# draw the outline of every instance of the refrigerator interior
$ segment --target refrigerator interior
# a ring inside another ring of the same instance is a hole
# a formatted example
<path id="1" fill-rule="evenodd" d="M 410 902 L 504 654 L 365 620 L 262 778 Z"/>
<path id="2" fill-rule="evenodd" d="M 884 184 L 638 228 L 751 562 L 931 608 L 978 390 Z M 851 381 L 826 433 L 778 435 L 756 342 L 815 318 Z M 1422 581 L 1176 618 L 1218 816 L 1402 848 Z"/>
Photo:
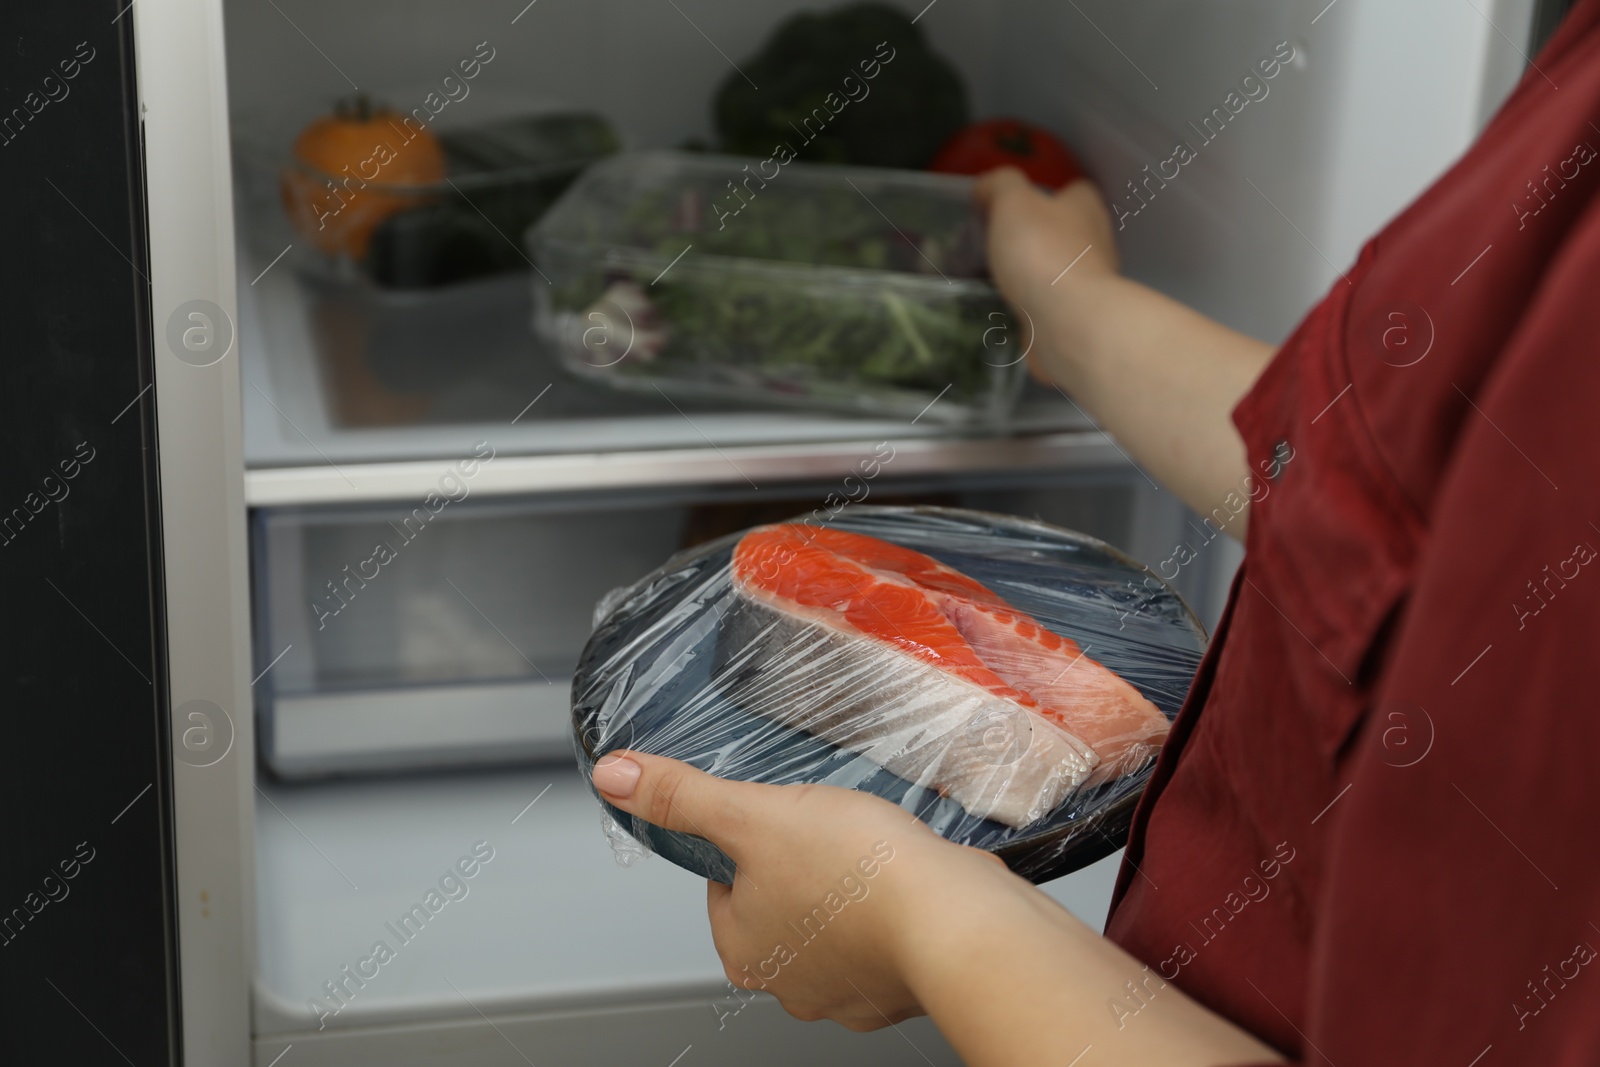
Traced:
<path id="1" fill-rule="evenodd" d="M 912 1026 L 917 1053 L 892 1034 L 845 1042 L 758 1002 L 732 1018 L 696 880 L 656 858 L 619 870 L 563 739 L 564 687 L 598 592 L 639 576 L 681 544 L 705 509 L 825 495 L 865 441 L 895 440 L 917 459 L 881 485 L 882 494 L 1034 515 L 1096 534 L 1149 562 L 1165 557 L 1189 529 L 1186 509 L 1150 483 L 1068 398 L 1031 384 L 1005 440 L 957 436 L 931 423 L 662 402 L 607 393 L 564 376 L 527 336 L 528 275 L 507 275 L 477 290 L 495 316 L 459 307 L 461 328 L 399 335 L 423 356 L 423 380 L 396 390 L 332 373 L 317 355 L 319 316 L 292 268 L 294 238 L 254 165 L 262 137 L 295 130 L 357 87 L 406 107 L 484 43 L 495 55 L 448 117 L 465 122 L 514 106 L 577 107 L 605 113 L 629 148 L 667 148 L 710 136 L 708 99 L 783 16 L 810 5 L 789 0 L 538 0 L 225 2 L 229 105 L 235 143 L 239 319 L 259 702 L 270 701 L 281 747 L 260 773 L 256 826 L 256 1054 L 265 1065 L 293 1044 L 297 1063 L 461 1063 L 669 1061 L 689 1044 L 696 1062 L 956 1062 L 930 1026 Z M 1267 2 L 917 0 L 900 4 L 965 78 L 973 117 L 1014 114 L 1065 136 L 1118 207 L 1118 244 L 1128 273 L 1245 332 L 1278 341 L 1353 257 L 1363 239 L 1458 155 L 1520 70 L 1532 2 Z M 308 594 L 343 576 L 378 525 L 404 521 L 419 493 L 482 441 L 497 452 L 473 498 L 451 509 L 429 542 L 320 626 Z M 479 840 L 495 859 L 372 979 L 344 975 Z M 1209 624 L 1238 553 L 1220 540 L 1178 583 Z M 1116 868 L 1112 858 L 1046 888 L 1092 924 L 1102 920 Z M 374 751 L 367 722 L 412 717 L 402 750 Z M 471 706 L 489 730 L 467 737 L 437 712 Z M 1184 141 L 1192 159 L 1162 170 Z M 1265 80 L 1259 63 L 1288 55 Z M 363 768 L 379 776 L 317 777 Z M 348 727 L 329 732 L 330 708 Z"/>
<path id="2" fill-rule="evenodd" d="M 1467 6 L 1431 0 L 1391 8 L 1345 0 L 1333 4 L 1104 2 L 1062 6 L 1027 0 L 980 4 L 940 2 L 924 10 L 918 23 L 965 77 L 973 115 L 1014 114 L 1063 133 L 1127 215 L 1117 236 L 1129 273 L 1250 334 L 1277 340 L 1354 255 L 1360 241 L 1458 153 L 1520 68 L 1531 0 Z M 501 3 L 338 3 L 226 4 L 231 117 L 236 145 L 300 128 L 356 86 L 408 109 L 481 44 L 494 52 L 467 94 L 440 114 L 438 123 L 469 122 L 520 106 L 593 108 L 613 120 L 627 148 L 671 147 L 709 134 L 708 99 L 779 18 L 805 5 L 791 2 L 660 4 L 639 0 L 537 4 L 508 15 Z M 240 348 L 246 376 L 247 449 L 252 466 L 440 455 L 462 447 L 466 423 L 494 424 L 507 449 L 526 452 L 700 445 L 703 439 L 679 414 L 655 399 L 594 398 L 531 352 L 486 376 L 462 374 L 419 417 L 403 402 L 351 430 L 310 360 L 314 324 L 289 270 L 272 268 L 287 246 L 271 177 L 240 203 Z M 709 411 L 695 421 L 719 445 L 839 437 L 841 420 L 792 413 Z M 1044 389 L 1034 389 L 1014 424 L 1021 430 L 1083 425 L 1079 413 Z M 456 341 L 458 359 L 522 339 L 487 333 Z M 1282 42 L 1293 58 L 1269 81 L 1258 76 Z M 523 419 L 507 424 L 548 385 L 552 391 Z M 1171 164 L 1179 140 L 1193 147 L 1192 161 Z M 891 429 L 861 423 L 862 437 Z"/>

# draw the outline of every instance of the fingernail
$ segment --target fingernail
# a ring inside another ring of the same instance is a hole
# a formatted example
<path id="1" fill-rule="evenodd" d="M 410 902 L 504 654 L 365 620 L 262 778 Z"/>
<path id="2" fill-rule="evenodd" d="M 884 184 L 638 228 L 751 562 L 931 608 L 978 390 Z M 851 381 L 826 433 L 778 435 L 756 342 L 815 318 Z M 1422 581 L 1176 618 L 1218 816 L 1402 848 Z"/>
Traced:
<path id="1" fill-rule="evenodd" d="M 642 769 L 639 764 L 629 759 L 615 755 L 608 755 L 597 761 L 591 779 L 598 790 L 610 796 L 621 798 L 627 798 L 631 796 L 640 777 Z"/>

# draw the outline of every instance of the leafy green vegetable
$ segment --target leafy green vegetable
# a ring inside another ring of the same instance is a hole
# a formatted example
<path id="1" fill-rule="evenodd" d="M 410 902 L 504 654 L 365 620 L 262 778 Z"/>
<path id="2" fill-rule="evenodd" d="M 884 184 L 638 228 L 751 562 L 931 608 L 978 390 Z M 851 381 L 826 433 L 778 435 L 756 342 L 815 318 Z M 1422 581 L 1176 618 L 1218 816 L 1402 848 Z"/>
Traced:
<path id="1" fill-rule="evenodd" d="M 714 120 L 723 151 L 766 158 L 780 142 L 791 146 L 801 160 L 919 169 L 925 167 L 942 145 L 969 121 L 965 90 L 952 66 L 932 50 L 920 31 L 903 12 L 882 3 L 855 3 L 822 13 L 801 12 L 781 24 L 758 53 L 725 78 L 713 101 Z"/>
<path id="2" fill-rule="evenodd" d="M 670 284 L 664 281 L 650 291 L 651 300 L 668 324 L 668 341 L 656 360 L 625 361 L 616 369 L 646 375 L 679 375 L 692 370 L 695 380 L 740 380 L 786 391 L 856 396 L 877 386 L 936 393 L 949 387 L 953 399 L 969 400 L 987 389 L 994 369 L 983 361 L 983 332 L 993 323 L 984 316 L 999 305 L 986 301 L 938 299 L 934 304 L 919 294 L 900 293 L 885 285 L 843 289 L 829 279 L 812 286 L 752 274 L 724 276 L 689 270 Z"/>

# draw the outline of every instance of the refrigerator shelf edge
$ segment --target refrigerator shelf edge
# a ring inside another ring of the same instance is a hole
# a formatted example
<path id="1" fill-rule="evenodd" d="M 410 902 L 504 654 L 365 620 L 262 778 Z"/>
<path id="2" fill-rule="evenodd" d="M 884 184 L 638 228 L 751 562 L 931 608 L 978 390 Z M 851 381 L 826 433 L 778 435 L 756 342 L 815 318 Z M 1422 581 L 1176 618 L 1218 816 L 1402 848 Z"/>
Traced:
<path id="1" fill-rule="evenodd" d="M 872 457 L 880 441 L 858 440 L 798 445 L 700 448 L 530 456 L 502 455 L 481 467 L 473 482 L 473 493 L 494 496 L 670 486 L 777 483 L 844 477 L 852 473 L 863 458 Z M 1131 466 L 1131 462 L 1103 431 L 1090 429 L 1012 438 L 939 438 L 892 441 L 894 476 L 959 473 L 1074 470 Z M 434 489 L 449 463 L 437 460 L 252 469 L 245 472 L 245 503 L 254 508 L 370 501 L 419 500 Z"/>

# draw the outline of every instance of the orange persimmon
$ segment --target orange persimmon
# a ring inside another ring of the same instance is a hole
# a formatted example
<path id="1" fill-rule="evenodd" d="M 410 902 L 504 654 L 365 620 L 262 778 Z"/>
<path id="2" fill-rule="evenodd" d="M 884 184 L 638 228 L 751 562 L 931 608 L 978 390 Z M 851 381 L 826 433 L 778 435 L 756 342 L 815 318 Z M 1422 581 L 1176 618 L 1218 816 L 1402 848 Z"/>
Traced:
<path id="1" fill-rule="evenodd" d="M 435 184 L 445 179 L 445 155 L 436 137 L 416 120 L 372 102 L 364 93 L 339 101 L 333 114 L 313 120 L 297 137 L 292 148 L 294 162 L 282 171 L 280 192 L 294 229 L 323 253 L 359 261 L 365 258 L 373 230 L 388 216 L 426 201 L 426 193 L 410 188 Z"/>

